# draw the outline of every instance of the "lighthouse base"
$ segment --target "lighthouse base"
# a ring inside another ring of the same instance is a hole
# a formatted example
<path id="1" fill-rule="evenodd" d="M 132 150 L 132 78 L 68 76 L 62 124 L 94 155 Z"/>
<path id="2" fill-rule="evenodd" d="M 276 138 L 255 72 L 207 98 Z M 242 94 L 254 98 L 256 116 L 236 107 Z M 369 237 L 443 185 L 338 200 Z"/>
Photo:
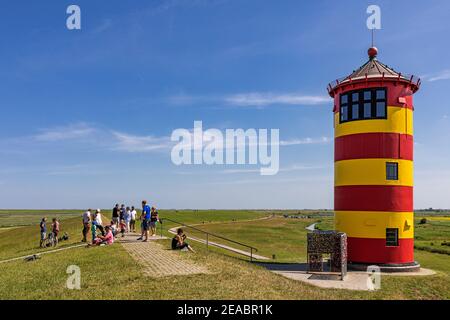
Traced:
<path id="1" fill-rule="evenodd" d="M 393 264 L 383 264 L 371 263 L 373 264 L 367 263 L 353 263 L 349 262 L 347 266 L 348 270 L 361 271 L 367 271 L 369 266 L 375 266 L 379 267 L 381 272 L 391 273 L 402 272 L 416 272 L 420 270 L 420 264 L 416 261 L 415 261 L 411 263 Z"/>

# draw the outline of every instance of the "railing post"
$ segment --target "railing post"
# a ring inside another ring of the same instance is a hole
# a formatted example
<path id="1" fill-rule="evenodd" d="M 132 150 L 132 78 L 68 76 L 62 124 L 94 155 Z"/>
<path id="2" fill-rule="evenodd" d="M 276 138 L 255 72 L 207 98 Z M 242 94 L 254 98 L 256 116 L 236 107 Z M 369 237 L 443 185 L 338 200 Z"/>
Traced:
<path id="1" fill-rule="evenodd" d="M 253 248 L 249 248 L 251 249 L 250 252 L 251 250 L 250 258 L 250 262 L 253 262 Z"/>
<path id="2" fill-rule="evenodd" d="M 209 235 L 210 234 L 206 233 L 206 245 L 208 251 L 209 249 Z"/>

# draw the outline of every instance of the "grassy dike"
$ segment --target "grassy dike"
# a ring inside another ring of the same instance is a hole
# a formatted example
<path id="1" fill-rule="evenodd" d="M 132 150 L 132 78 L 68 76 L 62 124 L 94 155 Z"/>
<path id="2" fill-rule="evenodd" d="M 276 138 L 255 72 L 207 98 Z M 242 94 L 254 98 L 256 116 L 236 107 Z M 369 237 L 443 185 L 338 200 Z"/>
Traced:
<path id="1" fill-rule="evenodd" d="M 387 276 L 382 278 L 382 289 L 375 292 L 361 292 L 345 290 L 322 289 L 291 280 L 272 273 L 260 267 L 233 256 L 228 256 L 216 250 L 207 251 L 204 245 L 193 243 L 197 250 L 196 254 L 178 252 L 205 266 L 213 273 L 187 276 L 174 276 L 154 279 L 143 274 L 141 268 L 125 251 L 120 244 L 117 243 L 109 247 L 79 248 L 43 255 L 41 259 L 34 262 L 18 261 L 0 264 L 0 299 L 187 299 L 450 299 L 450 256 L 420 251 L 416 251 L 416 256 L 423 266 L 437 270 L 437 275 L 424 277 L 403 277 Z M 181 222 L 204 224 L 204 228 L 253 244 L 260 250 L 260 254 L 270 254 L 275 252 L 279 261 L 300 260 L 304 252 L 304 226 L 310 222 L 299 219 L 286 219 L 279 217 L 272 220 L 257 220 L 253 222 L 231 221 L 238 220 L 257 219 L 266 216 L 269 212 L 249 211 L 166 211 L 161 214 Z M 37 251 L 38 235 L 38 228 L 34 225 L 0 231 L 0 260 L 29 254 Z M 68 232 L 72 239 L 66 243 L 62 243 L 61 247 L 79 243 L 81 235 L 80 218 L 69 217 L 62 220 L 63 231 Z M 69 265 L 78 265 L 81 270 L 81 290 L 70 290 L 66 288 L 67 275 L 66 270 Z M 161 243 L 169 249 L 170 242 L 166 240 Z M 173 225 L 164 223 L 164 231 Z M 210 222 L 227 222 L 207 225 Z M 325 221 L 323 217 L 316 221 Z"/>

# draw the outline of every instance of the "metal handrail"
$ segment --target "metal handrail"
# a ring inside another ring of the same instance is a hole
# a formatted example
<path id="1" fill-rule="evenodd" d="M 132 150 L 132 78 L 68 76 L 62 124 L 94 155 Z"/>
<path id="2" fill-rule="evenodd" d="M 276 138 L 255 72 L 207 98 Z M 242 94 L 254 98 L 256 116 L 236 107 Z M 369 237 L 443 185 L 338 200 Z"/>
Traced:
<path id="1" fill-rule="evenodd" d="M 225 237 L 208 232 L 192 226 L 187 225 L 181 222 L 176 221 L 168 218 L 159 219 L 162 221 L 166 220 L 174 223 L 181 226 L 195 230 L 202 233 L 206 235 L 206 245 L 208 249 L 209 243 L 209 237 L 211 236 L 230 242 L 247 248 L 250 249 L 250 260 L 252 263 L 253 259 L 253 254 L 254 252 L 258 252 L 258 249 L 249 245 L 230 239 Z M 227 248 L 221 246 L 220 248 L 236 253 L 240 254 L 240 253 Z M 161 236 L 162 234 L 162 222 L 161 224 Z"/>

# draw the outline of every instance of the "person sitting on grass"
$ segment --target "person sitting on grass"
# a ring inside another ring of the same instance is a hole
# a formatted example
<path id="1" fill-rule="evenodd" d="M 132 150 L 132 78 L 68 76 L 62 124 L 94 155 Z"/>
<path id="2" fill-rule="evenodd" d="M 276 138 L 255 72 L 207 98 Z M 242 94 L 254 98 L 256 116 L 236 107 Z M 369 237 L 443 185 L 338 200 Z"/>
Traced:
<path id="1" fill-rule="evenodd" d="M 110 245 L 114 243 L 114 237 L 110 226 L 106 226 L 105 229 L 105 236 L 100 235 L 96 238 L 95 239 L 92 244 L 88 244 L 88 246 L 95 246 L 106 245 Z"/>
<path id="2" fill-rule="evenodd" d="M 58 241 L 58 237 L 60 229 L 60 224 L 55 217 L 54 219 L 53 217 L 52 222 L 52 231 L 55 243 L 55 245 L 57 245 L 59 240 Z"/>
<path id="3" fill-rule="evenodd" d="M 47 218 L 45 217 L 43 217 L 40 223 L 40 247 L 45 248 L 45 242 L 47 234 L 47 229 L 46 224 Z"/>
<path id="4" fill-rule="evenodd" d="M 194 252 L 195 252 L 191 246 L 185 241 L 187 237 L 181 228 L 180 227 L 177 231 L 177 235 L 172 239 L 172 249 L 175 250 L 181 250 L 187 248 L 189 251 Z"/>

